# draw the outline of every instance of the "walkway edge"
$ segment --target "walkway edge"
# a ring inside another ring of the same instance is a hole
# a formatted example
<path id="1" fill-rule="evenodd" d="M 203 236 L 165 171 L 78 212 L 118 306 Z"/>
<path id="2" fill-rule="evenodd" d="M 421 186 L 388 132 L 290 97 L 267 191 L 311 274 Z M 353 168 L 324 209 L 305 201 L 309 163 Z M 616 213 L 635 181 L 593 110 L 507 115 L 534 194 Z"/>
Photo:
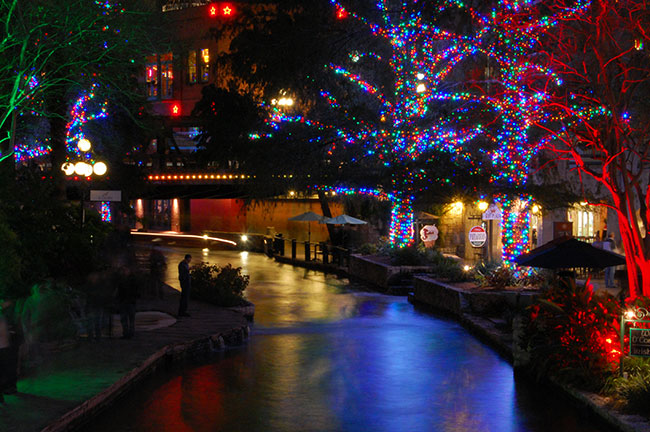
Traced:
<path id="1" fill-rule="evenodd" d="M 152 374 L 159 367 L 184 358 L 189 354 L 206 353 L 222 350 L 227 346 L 241 345 L 249 337 L 250 329 L 247 325 L 227 331 L 192 340 L 188 342 L 171 344 L 162 348 L 149 357 L 139 366 L 133 369 L 116 382 L 106 389 L 82 403 L 45 427 L 41 432 L 58 432 L 74 430 L 108 407 L 120 397 L 129 391 L 133 385 Z"/>

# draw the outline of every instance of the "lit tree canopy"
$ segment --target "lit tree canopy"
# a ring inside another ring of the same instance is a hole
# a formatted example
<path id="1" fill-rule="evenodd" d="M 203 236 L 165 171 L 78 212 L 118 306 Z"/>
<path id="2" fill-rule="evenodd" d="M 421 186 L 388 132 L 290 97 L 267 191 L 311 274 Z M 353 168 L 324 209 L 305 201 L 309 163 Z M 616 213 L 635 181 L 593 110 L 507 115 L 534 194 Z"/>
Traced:
<path id="1" fill-rule="evenodd" d="M 604 203 L 593 202 L 594 205 L 604 205 L 617 215 L 620 232 L 626 254 L 631 297 L 650 294 L 650 238 L 647 234 L 650 221 L 649 185 L 650 167 L 649 153 L 650 117 L 647 101 L 650 96 L 650 60 L 646 46 L 649 40 L 650 14 L 647 2 L 639 0 L 621 1 L 595 1 L 579 18 L 563 23 L 559 31 L 548 34 L 544 44 L 546 59 L 563 83 L 545 108 L 554 115 L 555 122 L 543 125 L 551 138 L 544 147 L 559 162 L 565 165 L 570 161 L 580 180 L 583 192 L 587 197 L 597 184 L 606 191 L 608 198 Z"/>

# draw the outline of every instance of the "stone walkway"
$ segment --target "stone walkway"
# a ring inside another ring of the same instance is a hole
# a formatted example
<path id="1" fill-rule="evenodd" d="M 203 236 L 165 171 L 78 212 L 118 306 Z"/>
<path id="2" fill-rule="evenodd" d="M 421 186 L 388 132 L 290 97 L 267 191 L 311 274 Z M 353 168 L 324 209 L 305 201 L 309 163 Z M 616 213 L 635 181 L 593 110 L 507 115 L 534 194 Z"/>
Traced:
<path id="1" fill-rule="evenodd" d="M 164 300 L 148 299 L 138 301 L 138 311 L 158 311 L 166 314 L 142 314 L 136 320 L 136 333 L 133 339 L 121 339 L 115 336 L 97 341 L 89 341 L 84 338 L 55 352 L 43 353 L 41 362 L 38 368 L 18 381 L 18 394 L 5 396 L 5 404 L 0 403 L 0 432 L 62 431 L 79 424 L 100 410 L 142 378 L 172 358 L 181 357 L 191 352 L 208 350 L 241 343 L 248 335 L 248 322 L 240 312 L 195 301 L 190 302 L 189 312 L 191 317 L 181 318 L 174 322 L 179 300 L 178 292 L 169 287 Z M 172 324 L 162 328 L 158 324 Z"/>

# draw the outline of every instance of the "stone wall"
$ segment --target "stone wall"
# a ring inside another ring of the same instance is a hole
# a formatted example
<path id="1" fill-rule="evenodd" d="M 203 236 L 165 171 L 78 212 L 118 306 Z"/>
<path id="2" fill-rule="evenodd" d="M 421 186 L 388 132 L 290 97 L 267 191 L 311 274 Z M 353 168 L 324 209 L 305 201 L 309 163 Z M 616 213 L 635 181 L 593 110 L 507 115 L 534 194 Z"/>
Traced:
<path id="1" fill-rule="evenodd" d="M 455 315 L 469 314 L 481 316 L 500 316 L 507 312 L 515 312 L 531 305 L 538 294 L 533 292 L 507 291 L 476 291 L 459 288 L 434 279 L 424 275 L 414 276 L 413 299 L 445 312 Z"/>
<path id="2" fill-rule="evenodd" d="M 404 279 L 411 279 L 414 274 L 431 272 L 430 267 L 424 266 L 393 266 L 375 261 L 360 255 L 352 254 L 350 257 L 349 271 L 348 272 L 350 277 L 355 278 L 379 288 L 383 291 L 390 291 L 393 286 L 400 285 Z"/>

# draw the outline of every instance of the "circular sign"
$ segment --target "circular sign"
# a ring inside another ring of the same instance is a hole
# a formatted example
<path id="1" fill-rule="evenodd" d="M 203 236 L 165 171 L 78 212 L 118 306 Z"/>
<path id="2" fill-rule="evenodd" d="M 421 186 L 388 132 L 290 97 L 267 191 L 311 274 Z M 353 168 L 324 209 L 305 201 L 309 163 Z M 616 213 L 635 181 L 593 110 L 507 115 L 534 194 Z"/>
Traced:
<path id="1" fill-rule="evenodd" d="M 422 241 L 426 242 L 430 241 L 434 241 L 438 239 L 438 230 L 436 226 L 434 225 L 425 225 L 420 231 L 420 236 Z"/>
<path id="2" fill-rule="evenodd" d="M 487 239 L 487 234 L 484 228 L 480 226 L 473 226 L 469 231 L 468 235 L 468 239 L 470 243 L 473 247 L 482 247 L 485 243 Z"/>

